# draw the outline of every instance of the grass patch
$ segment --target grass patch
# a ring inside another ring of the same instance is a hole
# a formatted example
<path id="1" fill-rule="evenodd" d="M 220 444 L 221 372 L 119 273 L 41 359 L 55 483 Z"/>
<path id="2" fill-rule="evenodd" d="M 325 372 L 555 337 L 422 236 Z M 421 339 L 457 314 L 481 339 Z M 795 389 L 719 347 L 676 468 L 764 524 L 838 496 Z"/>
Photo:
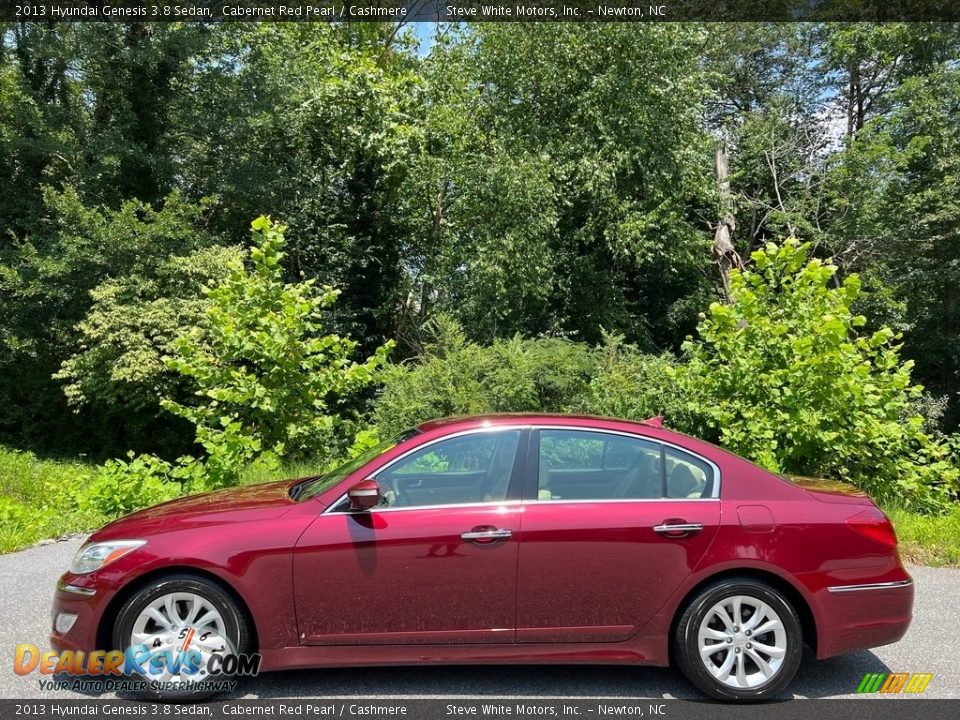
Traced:
<path id="1" fill-rule="evenodd" d="M 291 479 L 324 474 L 330 471 L 331 464 L 329 459 L 312 461 L 294 461 L 284 462 L 279 471 L 271 469 L 262 465 L 255 463 L 249 466 L 241 476 L 239 484 L 243 486 L 252 485 L 284 479 Z"/>
<path id="2" fill-rule="evenodd" d="M 31 453 L 0 447 L 0 553 L 9 552 L 34 544 L 39 541 L 91 530 L 103 524 L 108 519 L 94 512 L 78 510 L 75 500 L 76 493 L 93 479 L 94 468 L 92 464 L 77 461 L 41 460 Z"/>
<path id="3" fill-rule="evenodd" d="M 939 566 L 960 566 L 960 507 L 955 506 L 946 515 L 932 516 L 921 515 L 899 508 L 886 508 L 885 511 L 890 518 L 896 530 L 899 541 L 900 553 L 904 560 L 920 565 Z"/>
<path id="4" fill-rule="evenodd" d="M 81 510 L 77 505 L 77 496 L 96 476 L 97 467 L 93 463 L 65 460 L 42 460 L 30 452 L 16 450 L 0 446 L 0 553 L 6 553 L 27 547 L 41 541 L 95 530 L 113 518 L 91 510 Z M 252 485 L 280 479 L 320 474 L 329 469 L 329 460 L 285 463 L 278 472 L 254 463 L 247 469 L 241 479 L 241 485 Z"/>

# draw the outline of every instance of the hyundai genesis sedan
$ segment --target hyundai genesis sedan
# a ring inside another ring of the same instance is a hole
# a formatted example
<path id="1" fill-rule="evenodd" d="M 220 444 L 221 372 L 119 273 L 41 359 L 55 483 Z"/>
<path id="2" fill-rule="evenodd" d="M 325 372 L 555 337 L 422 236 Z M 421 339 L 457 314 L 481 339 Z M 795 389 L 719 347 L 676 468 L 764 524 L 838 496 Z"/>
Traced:
<path id="1" fill-rule="evenodd" d="M 219 651 L 259 654 L 260 671 L 347 666 L 504 663 L 675 665 L 703 694 L 732 702 L 769 699 L 784 692 L 797 670 L 805 644 L 818 659 L 896 642 L 910 623 L 914 590 L 897 552 L 897 539 L 889 520 L 865 494 L 840 483 L 775 475 L 711 444 L 664 428 L 658 417 L 640 423 L 594 417 L 525 414 L 450 418 L 423 423 L 325 475 L 219 491 L 177 499 L 118 519 L 92 535 L 56 586 L 51 642 L 60 652 L 145 648 L 148 655 L 166 653 L 159 666 L 169 697 L 187 695 L 221 667 L 203 663 Z M 170 650 L 198 652 L 201 663 L 170 665 Z"/>

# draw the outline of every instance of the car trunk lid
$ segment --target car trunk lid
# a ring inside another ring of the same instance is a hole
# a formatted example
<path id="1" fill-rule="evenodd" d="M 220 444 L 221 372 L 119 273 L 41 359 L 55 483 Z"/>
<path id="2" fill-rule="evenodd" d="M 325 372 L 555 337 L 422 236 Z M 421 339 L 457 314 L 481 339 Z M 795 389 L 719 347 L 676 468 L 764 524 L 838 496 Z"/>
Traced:
<path id="1" fill-rule="evenodd" d="M 867 494 L 858 488 L 848 483 L 830 479 L 795 475 L 780 475 L 784 479 L 805 490 L 816 499 L 822 502 L 870 505 L 874 503 Z"/>

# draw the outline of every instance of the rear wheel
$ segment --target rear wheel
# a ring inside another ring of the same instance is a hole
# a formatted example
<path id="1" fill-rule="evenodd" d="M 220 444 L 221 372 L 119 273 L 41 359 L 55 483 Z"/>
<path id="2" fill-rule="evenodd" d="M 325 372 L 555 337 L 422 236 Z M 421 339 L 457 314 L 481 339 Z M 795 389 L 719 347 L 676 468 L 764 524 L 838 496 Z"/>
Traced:
<path id="1" fill-rule="evenodd" d="M 231 678 L 209 665 L 210 658 L 218 654 L 247 652 L 250 642 L 250 632 L 245 618 L 232 597 L 220 586 L 202 577 L 185 574 L 165 577 L 135 592 L 121 608 L 114 626 L 114 646 L 123 650 L 136 646 L 145 646 L 148 659 L 140 664 L 147 672 L 135 674 L 135 678 L 148 684 L 147 696 L 166 700 L 179 699 L 198 700 L 217 693 L 210 689 L 213 684 Z"/>
<path id="2" fill-rule="evenodd" d="M 674 655 L 682 671 L 695 686 L 713 698 L 734 701 L 759 701 L 775 697 L 786 688 L 795 674 L 802 656 L 802 633 L 797 613 L 782 593 L 766 583 L 750 578 L 730 578 L 706 587 L 686 607 L 678 623 L 674 639 Z"/>

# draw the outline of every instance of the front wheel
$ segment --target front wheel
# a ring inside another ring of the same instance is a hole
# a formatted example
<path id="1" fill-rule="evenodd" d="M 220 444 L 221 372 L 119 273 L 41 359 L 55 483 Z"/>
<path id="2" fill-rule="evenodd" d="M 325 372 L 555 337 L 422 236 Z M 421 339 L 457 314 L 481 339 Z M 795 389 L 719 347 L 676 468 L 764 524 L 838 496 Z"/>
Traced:
<path id="1" fill-rule="evenodd" d="M 674 655 L 682 671 L 693 684 L 707 695 L 722 700 L 746 702 L 770 699 L 782 692 L 794 677 L 802 656 L 802 633 L 797 613 L 785 597 L 772 586 L 751 578 L 730 578 L 708 586 L 689 603 L 678 622 L 674 638 Z"/>
<path id="2" fill-rule="evenodd" d="M 226 654 L 247 652 L 251 635 L 244 615 L 228 592 L 215 583 L 196 575 L 183 574 L 165 577 L 136 591 L 121 608 L 114 626 L 114 646 L 121 649 L 136 648 L 143 672 L 134 672 L 134 678 L 147 686 L 144 696 L 164 700 L 198 700 L 218 693 L 212 689 L 231 677 L 218 670 L 219 663 Z M 219 655 L 218 661 L 210 663 L 214 655 Z"/>

